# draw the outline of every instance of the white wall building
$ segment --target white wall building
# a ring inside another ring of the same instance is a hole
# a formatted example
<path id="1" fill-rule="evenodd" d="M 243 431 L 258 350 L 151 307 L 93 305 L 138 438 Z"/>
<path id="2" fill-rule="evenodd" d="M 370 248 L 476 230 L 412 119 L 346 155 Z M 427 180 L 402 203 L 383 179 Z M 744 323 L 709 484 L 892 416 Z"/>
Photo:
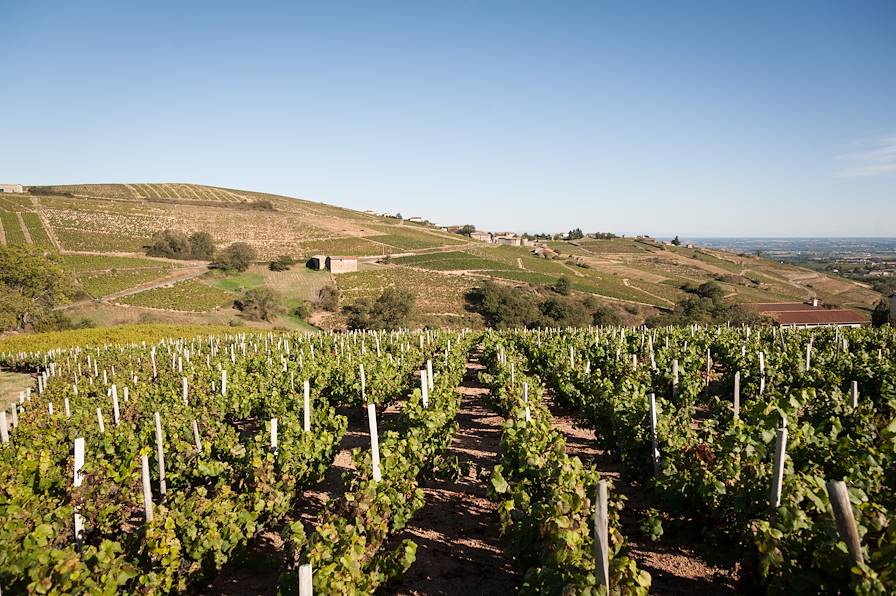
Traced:
<path id="1" fill-rule="evenodd" d="M 19 184 L 0 184 L 0 192 L 5 193 L 23 193 L 24 191 L 23 185 Z"/>

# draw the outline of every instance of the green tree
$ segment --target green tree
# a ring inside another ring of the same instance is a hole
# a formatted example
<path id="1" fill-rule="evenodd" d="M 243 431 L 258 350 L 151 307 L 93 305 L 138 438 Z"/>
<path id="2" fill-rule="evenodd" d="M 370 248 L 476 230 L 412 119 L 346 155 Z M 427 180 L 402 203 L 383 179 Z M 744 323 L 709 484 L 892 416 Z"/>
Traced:
<path id="1" fill-rule="evenodd" d="M 247 243 L 239 242 L 235 242 L 219 252 L 216 260 L 222 268 L 241 272 L 247 270 L 248 268 L 256 258 L 256 250 Z"/>
<path id="2" fill-rule="evenodd" d="M 348 326 L 352 329 L 392 330 L 409 326 L 415 305 L 415 296 L 411 292 L 395 288 L 386 288 L 378 298 L 372 302 L 368 299 L 360 299 L 346 308 Z"/>
<path id="3" fill-rule="evenodd" d="M 243 295 L 234 302 L 234 306 L 242 312 L 243 316 L 251 320 L 259 320 L 270 321 L 278 314 L 283 311 L 281 304 L 279 295 L 269 288 L 262 286 L 245 291 Z"/>
<path id="4" fill-rule="evenodd" d="M 569 231 L 567 235 L 567 239 L 572 240 L 576 240 L 584 238 L 584 233 L 580 228 L 576 228 Z"/>
<path id="5" fill-rule="evenodd" d="M 679 246 L 681 245 L 681 242 L 677 234 L 671 242 L 672 245 Z"/>
<path id="6" fill-rule="evenodd" d="M 167 229 L 153 235 L 151 243 L 147 249 L 147 255 L 151 256 L 178 259 L 189 259 L 192 255 L 192 250 L 189 238 L 183 233 L 175 230 Z"/>
<path id="7" fill-rule="evenodd" d="M 876 305 L 871 315 L 871 322 L 873 326 L 877 327 L 885 325 L 890 322 L 890 304 L 888 299 L 882 298 Z"/>
<path id="8" fill-rule="evenodd" d="M 470 236 L 473 232 L 477 231 L 475 226 L 470 224 L 465 224 L 461 229 L 461 234 L 465 235 L 466 236 Z"/>
<path id="9" fill-rule="evenodd" d="M 533 292 L 525 292 L 510 286 L 501 285 L 491 281 L 485 281 L 482 286 L 473 288 L 467 292 L 465 299 L 469 310 L 481 314 L 487 326 L 499 328 L 522 327 L 533 327 L 538 325 L 542 315 L 538 307 L 538 296 Z"/>
<path id="10" fill-rule="evenodd" d="M 212 236 L 208 233 L 201 230 L 190 235 L 188 239 L 191 256 L 194 259 L 211 261 L 213 259 L 215 250 L 214 242 Z"/>
<path id="11" fill-rule="evenodd" d="M 7 247 L 0 246 L 0 330 L 22 330 L 33 328 L 44 330 L 66 325 L 64 317 L 52 311 L 55 307 L 68 302 L 76 292 L 75 282 L 64 270 L 57 256 L 52 254 L 47 255 L 38 250 L 26 245 L 14 245 Z"/>
<path id="12" fill-rule="evenodd" d="M 570 295 L 571 291 L 571 283 L 568 277 L 562 276 L 556 280 L 552 287 L 553 291 L 564 296 Z"/>
<path id="13" fill-rule="evenodd" d="M 284 271 L 288 270 L 297 263 L 296 259 L 288 255 L 280 255 L 268 265 L 271 271 Z"/>
<path id="14" fill-rule="evenodd" d="M 332 312 L 338 311 L 339 305 L 339 293 L 337 287 L 330 285 L 328 285 L 321 288 L 318 295 L 318 299 L 317 303 L 320 308 Z"/>

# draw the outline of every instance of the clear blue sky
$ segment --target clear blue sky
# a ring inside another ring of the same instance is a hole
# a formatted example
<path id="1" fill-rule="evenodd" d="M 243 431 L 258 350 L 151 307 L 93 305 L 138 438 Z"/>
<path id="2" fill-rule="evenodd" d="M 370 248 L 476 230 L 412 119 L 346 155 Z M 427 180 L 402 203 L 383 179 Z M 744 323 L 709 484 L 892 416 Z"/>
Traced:
<path id="1" fill-rule="evenodd" d="M 192 182 L 280 193 L 347 206 L 422 215 L 442 224 L 471 222 L 485 229 L 606 231 L 691 236 L 896 235 L 896 5 L 895 1 L 655 2 L 375 2 L 302 5 L 255 2 L 45 2 L 0 0 L 0 132 L 0 180 L 30 184 L 106 182 Z"/>

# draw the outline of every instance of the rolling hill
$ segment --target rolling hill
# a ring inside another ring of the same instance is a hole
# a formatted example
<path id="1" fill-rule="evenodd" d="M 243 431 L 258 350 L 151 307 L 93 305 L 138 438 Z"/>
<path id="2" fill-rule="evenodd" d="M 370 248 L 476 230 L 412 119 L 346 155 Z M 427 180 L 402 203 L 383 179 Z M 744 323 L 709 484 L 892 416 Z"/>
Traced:
<path id="1" fill-rule="evenodd" d="M 30 187 L 25 194 L 0 194 L 0 242 L 20 242 L 62 252 L 66 267 L 75 275 L 88 298 L 69 307 L 71 311 L 104 324 L 132 322 L 226 323 L 236 318 L 231 303 L 239 289 L 268 284 L 282 293 L 290 304 L 314 298 L 322 286 L 335 282 L 345 303 L 361 296 L 373 296 L 389 285 L 411 289 L 418 297 L 418 323 L 481 326 L 481 320 L 464 308 L 464 292 L 487 278 L 511 283 L 551 285 L 559 276 L 568 276 L 575 290 L 595 294 L 614 306 L 629 323 L 636 323 L 659 308 L 668 308 L 685 295 L 680 286 L 712 280 L 722 285 L 730 299 L 740 302 L 803 301 L 814 294 L 827 303 L 869 311 L 881 296 L 869 288 L 848 280 L 760 258 L 700 247 L 673 247 L 645 238 L 549 242 L 560 257 L 550 260 L 533 255 L 529 247 L 488 245 L 435 227 L 284 196 L 192 184 L 156 184 L 134 183 Z M 147 258 L 142 249 L 154 233 L 166 229 L 210 232 L 219 248 L 240 240 L 253 244 L 262 260 L 286 253 L 303 260 L 315 253 L 366 256 L 358 272 L 334 276 L 297 267 L 282 273 L 269 272 L 261 263 L 242 276 L 228 279 L 207 271 L 204 263 Z M 281 326 L 302 327 L 301 321 L 287 316 L 278 321 Z"/>

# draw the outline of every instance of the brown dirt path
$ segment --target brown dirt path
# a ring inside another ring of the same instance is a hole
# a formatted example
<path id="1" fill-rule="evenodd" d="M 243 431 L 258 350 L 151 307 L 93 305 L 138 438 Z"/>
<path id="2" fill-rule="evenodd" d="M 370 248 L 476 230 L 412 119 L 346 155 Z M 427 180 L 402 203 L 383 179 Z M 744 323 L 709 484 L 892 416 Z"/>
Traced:
<path id="1" fill-rule="evenodd" d="M 481 471 L 491 469 L 495 464 L 503 419 L 486 406 L 483 396 L 489 390 L 476 382 L 476 375 L 483 368 L 474 358 L 468 364 L 465 378 L 458 390 L 463 396 L 457 418 L 459 427 L 447 455 L 458 457 L 462 464 L 470 463 L 470 472 L 456 481 L 438 480 L 423 483 L 426 503 L 398 538 L 412 538 L 418 545 L 416 561 L 404 576 L 380 589 L 381 594 L 447 595 L 464 594 L 509 594 L 515 592 L 520 579 L 504 555 L 495 506 L 487 497 L 487 481 Z"/>
<path id="2" fill-rule="evenodd" d="M 612 480 L 614 490 L 627 497 L 624 509 L 620 512 L 621 530 L 627 541 L 631 557 L 636 561 L 639 568 L 650 573 L 652 577 L 651 594 L 666 595 L 722 595 L 737 594 L 740 571 L 737 555 L 701 541 L 699 536 L 689 537 L 667 526 L 663 535 L 658 541 L 651 541 L 640 531 L 640 524 L 646 517 L 649 506 L 641 488 L 626 481 L 621 476 L 618 465 L 611 456 L 596 448 L 595 431 L 582 425 L 577 415 L 554 402 L 549 392 L 547 398 L 556 428 L 564 433 L 567 444 L 567 455 L 579 457 L 585 464 L 593 464 L 603 476 Z"/>

